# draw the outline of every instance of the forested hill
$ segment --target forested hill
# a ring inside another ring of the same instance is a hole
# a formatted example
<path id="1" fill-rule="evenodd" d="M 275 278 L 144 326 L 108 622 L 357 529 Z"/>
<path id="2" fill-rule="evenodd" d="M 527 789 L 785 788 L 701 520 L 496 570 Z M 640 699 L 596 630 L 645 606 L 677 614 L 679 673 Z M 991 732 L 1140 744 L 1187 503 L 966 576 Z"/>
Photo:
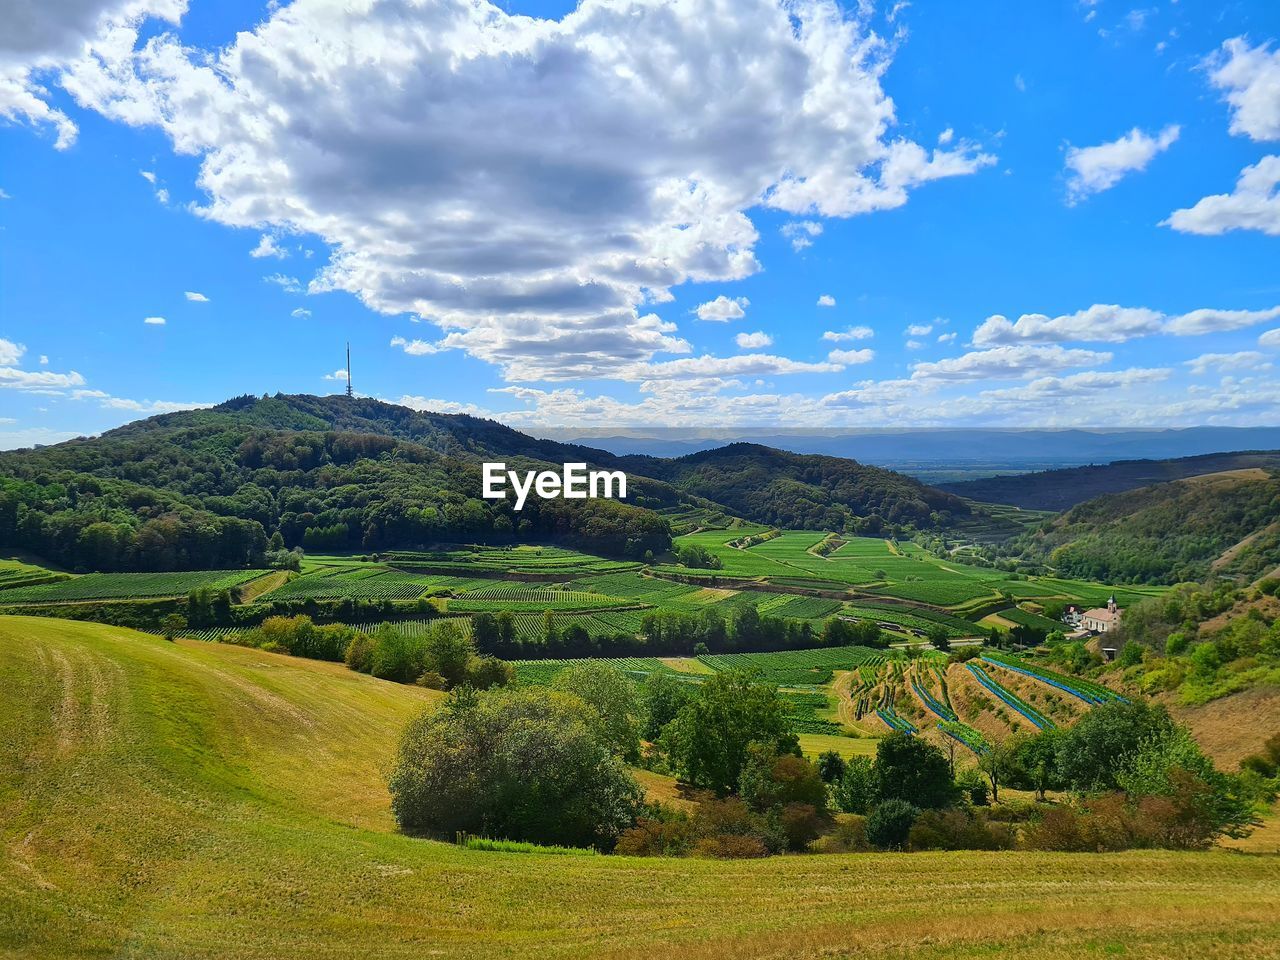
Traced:
<path id="1" fill-rule="evenodd" d="M 971 509 L 962 499 L 895 472 L 836 457 L 798 454 L 742 442 L 673 459 L 634 456 L 619 458 L 625 469 L 669 482 L 679 490 L 720 503 L 738 515 L 785 527 L 840 530 L 856 534 L 879 535 L 888 525 L 909 525 L 918 528 L 946 528 L 956 517 L 967 516 Z"/>
<path id="2" fill-rule="evenodd" d="M 893 472 L 831 457 L 793 455 L 743 443 L 676 461 L 615 457 L 601 450 L 537 439 L 492 421 L 467 416 L 423 413 L 376 400 L 279 395 L 267 398 L 240 397 L 216 407 L 149 418 L 103 434 L 43 448 L 0 453 L 0 546 L 27 550 L 75 569 L 205 569 L 262 564 L 270 551 L 300 546 L 312 550 L 381 549 L 451 542 L 561 540 L 601 553 L 638 558 L 667 549 L 672 531 L 660 509 L 722 506 L 733 514 L 766 523 L 850 532 L 895 533 L 942 526 L 966 509 L 962 501 Z M 482 460 L 507 460 L 512 469 L 541 469 L 577 461 L 629 471 L 628 501 L 530 500 L 518 514 L 510 502 L 481 499 Z"/>
<path id="3" fill-rule="evenodd" d="M 1027 509 L 1062 511 L 1104 494 L 1118 493 L 1158 483 L 1228 471 L 1257 467 L 1267 469 L 1280 468 L 1280 451 L 1245 451 L 1160 460 L 1125 460 L 1106 464 L 994 477 L 939 485 L 940 489 L 984 503 L 1007 504 Z"/>
<path id="4" fill-rule="evenodd" d="M 1250 582 L 1280 564 L 1280 476 L 1274 471 L 1251 468 L 1174 481 L 1101 497 L 1076 506 L 1026 537 L 1022 543 L 1028 556 L 1047 563 L 1063 576 L 1111 582 L 1173 583 L 1204 580 L 1214 574 Z"/>

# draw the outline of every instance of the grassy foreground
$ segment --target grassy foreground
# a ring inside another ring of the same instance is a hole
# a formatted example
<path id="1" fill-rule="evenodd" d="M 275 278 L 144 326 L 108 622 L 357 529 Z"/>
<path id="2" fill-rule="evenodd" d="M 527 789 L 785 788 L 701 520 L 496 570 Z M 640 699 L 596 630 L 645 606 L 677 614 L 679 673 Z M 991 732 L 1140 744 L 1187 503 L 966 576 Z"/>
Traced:
<path id="1" fill-rule="evenodd" d="M 437 695 L 370 679 L 333 666 L 200 642 L 171 643 L 129 630 L 45 619 L 0 618 L 0 957 L 339 957 L 819 956 L 1080 958 L 1121 954 L 1149 957 L 1256 957 L 1280 956 L 1280 858 L 1236 853 L 1091 855 L 961 854 L 806 856 L 747 862 L 566 857 L 472 851 L 399 836 L 394 831 L 380 774 L 402 723 Z"/>

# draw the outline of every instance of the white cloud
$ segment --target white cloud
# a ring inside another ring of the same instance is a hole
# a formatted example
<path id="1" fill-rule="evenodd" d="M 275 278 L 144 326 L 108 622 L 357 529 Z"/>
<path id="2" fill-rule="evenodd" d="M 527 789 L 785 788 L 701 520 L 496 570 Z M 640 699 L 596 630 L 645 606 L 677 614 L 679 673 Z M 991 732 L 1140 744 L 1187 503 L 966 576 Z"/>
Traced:
<path id="1" fill-rule="evenodd" d="M 11 450 L 32 447 L 39 445 L 51 445 L 75 438 L 82 435 L 72 431 L 64 431 L 46 427 L 30 427 L 11 431 L 0 431 L 0 450 Z"/>
<path id="2" fill-rule="evenodd" d="M 306 308 L 298 307 L 290 312 L 290 316 L 297 319 L 307 319 L 312 316 L 312 312 Z"/>
<path id="3" fill-rule="evenodd" d="M 284 292 L 294 294 L 302 292 L 302 283 L 295 277 L 279 273 L 264 276 L 264 281 L 279 286 Z"/>
<path id="4" fill-rule="evenodd" d="M 934 328 L 932 324 L 913 324 L 906 327 L 905 334 L 912 337 L 922 337 L 931 334 Z"/>
<path id="5" fill-rule="evenodd" d="M 139 170 L 140 176 L 153 186 L 155 186 L 157 182 L 157 178 L 154 172 L 143 170 Z"/>
<path id="6" fill-rule="evenodd" d="M 1244 135 L 1255 141 L 1280 141 L 1280 50 L 1271 50 L 1269 41 L 1252 48 L 1244 37 L 1236 37 L 1225 42 L 1220 50 L 1205 62 L 1211 70 L 1210 79 L 1213 85 L 1224 92 L 1224 97 L 1232 109 L 1230 133 Z"/>
<path id="7" fill-rule="evenodd" d="M 102 409 L 119 410 L 143 414 L 148 416 L 194 409 L 204 409 L 214 405 L 206 402 L 193 402 L 137 400 L 113 396 L 104 391 L 92 389 L 73 390 L 69 398 L 77 401 L 96 400 Z"/>
<path id="8" fill-rule="evenodd" d="M 1271 155 L 1242 170 L 1233 193 L 1205 196 L 1192 207 L 1176 210 L 1160 224 L 1185 233 L 1216 236 L 1234 230 L 1258 230 L 1270 236 L 1280 236 L 1280 156 Z"/>
<path id="9" fill-rule="evenodd" d="M 1042 314 L 1024 314 L 1012 323 L 1003 315 L 991 315 L 975 331 L 971 340 L 975 346 L 989 346 L 1021 342 L 1038 342 L 1042 343 L 1074 341 L 1116 343 L 1161 332 L 1163 328 L 1164 314 L 1147 308 L 1127 308 L 1116 305 L 1097 304 L 1076 313 L 1053 317 Z"/>
<path id="10" fill-rule="evenodd" d="M 939 145 L 945 145 L 950 143 L 954 138 L 954 128 L 948 127 L 939 134 L 938 141 Z"/>
<path id="11" fill-rule="evenodd" d="M 26 346 L 6 339 L 0 338 L 0 365 L 6 366 L 16 364 L 20 362 L 22 356 L 26 353 Z"/>
<path id="12" fill-rule="evenodd" d="M 2 188 L 0 188 L 0 201 L 12 199 L 11 195 L 6 191 Z"/>
<path id="13" fill-rule="evenodd" d="M 1260 346 L 1270 349 L 1275 348 L 1280 348 L 1280 327 L 1263 333 L 1259 337 L 1258 342 Z"/>
<path id="14" fill-rule="evenodd" d="M 841 361 L 818 362 L 804 362 L 767 354 L 748 354 L 728 357 L 718 357 L 707 355 L 652 363 L 638 364 L 624 372 L 622 379 L 633 380 L 667 380 L 691 377 L 762 376 L 808 373 L 838 372 L 844 366 Z"/>
<path id="15" fill-rule="evenodd" d="M 607 376 L 684 343 L 637 308 L 663 300 L 673 285 L 733 281 L 757 272 L 757 232 L 747 213 L 762 206 L 815 221 L 900 207 L 914 188 L 938 178 L 969 175 L 995 160 L 963 138 L 929 151 L 894 131 L 894 106 L 880 84 L 894 47 L 869 31 L 864 10 L 845 11 L 833 0 L 754 0 L 660 4 L 596 0 L 555 21 L 513 16 L 486 2 L 369 0 L 357 5 L 298 2 L 279 7 L 220 50 L 185 49 L 174 35 L 117 35 L 74 64 L 63 84 L 82 105 L 128 124 L 157 126 L 200 165 L 201 214 L 223 224 L 275 234 L 316 235 L 333 253 L 310 289 L 350 291 L 375 311 L 425 315 L 468 352 L 502 366 L 507 378 Z M 536 363 L 522 361 L 528 342 L 547 346 Z"/>
<path id="16" fill-rule="evenodd" d="M 1088 371 L 1063 377 L 1048 377 L 1038 378 L 1023 386 L 985 391 L 980 396 L 982 400 L 1006 402 L 1030 403 L 1078 398 L 1090 394 L 1113 391 L 1139 384 L 1147 384 L 1167 380 L 1171 371 L 1161 368 L 1134 368 L 1120 371 Z"/>
<path id="17" fill-rule="evenodd" d="M 937 338 L 937 343 L 942 344 L 949 344 L 953 342 L 957 339 L 957 334 L 954 332 L 940 334 Z"/>
<path id="18" fill-rule="evenodd" d="M 854 341 L 874 338 L 874 330 L 867 326 L 852 326 L 843 331 L 824 331 L 821 339 L 825 341 L 838 342 Z"/>
<path id="19" fill-rule="evenodd" d="M 746 308 L 749 304 L 749 300 L 745 297 L 731 298 L 721 295 L 712 300 L 699 305 L 694 312 L 699 320 L 721 322 L 726 322 L 744 317 Z"/>
<path id="20" fill-rule="evenodd" d="M 1080 349 L 1067 349 L 1058 345 L 1044 346 L 1019 344 L 971 352 L 952 358 L 915 364 L 912 373 L 913 380 L 935 380 L 964 381 L 990 379 L 1020 379 L 1076 367 L 1100 366 L 1111 361 L 1113 354 Z"/>
<path id="21" fill-rule="evenodd" d="M 1014 76 L 1014 87 L 1020 92 L 1025 92 L 1027 88 L 1026 82 L 1022 74 L 1019 73 Z"/>
<path id="22" fill-rule="evenodd" d="M 284 259 L 289 255 L 288 251 L 278 246 L 275 237 L 269 234 L 262 234 L 258 243 L 250 252 L 250 256 L 254 258 L 263 258 L 272 257 L 278 259 Z"/>
<path id="23" fill-rule="evenodd" d="M 25 371 L 9 366 L 0 366 L 0 387 L 24 391 L 41 392 L 56 391 L 66 388 L 83 385 L 85 381 L 82 375 L 75 371 L 64 373 L 58 373 L 47 371 Z"/>
<path id="24" fill-rule="evenodd" d="M 906 341 L 905 345 L 908 350 L 917 350 L 922 349 L 924 345 L 920 340 L 910 339 Z"/>
<path id="25" fill-rule="evenodd" d="M 42 83 L 42 74 L 53 74 L 81 55 L 87 44 L 118 29 L 127 29 L 149 16 L 157 16 L 176 23 L 185 10 L 186 0 L 10 0 L 5 7 L 4 29 L 0 34 L 0 119 L 51 129 L 56 136 L 55 147 L 64 150 L 75 142 L 78 131 L 74 122 L 64 113 L 48 104 L 49 91 Z"/>
<path id="26" fill-rule="evenodd" d="M 1204 308 L 1173 316 L 1145 307 L 1124 307 L 1113 304 L 1096 304 L 1073 314 L 1052 317 L 1042 314 L 1025 314 L 1013 322 L 1001 315 L 989 316 L 974 332 L 972 344 L 979 347 L 1016 343 L 1050 343 L 1071 342 L 1120 343 L 1142 337 L 1165 333 L 1180 336 L 1187 336 L 1241 329 L 1280 317 L 1280 307 L 1253 311 Z"/>
<path id="27" fill-rule="evenodd" d="M 202 293 L 190 291 L 185 291 L 185 299 L 192 302 L 205 303 L 209 302 L 209 298 Z"/>
<path id="28" fill-rule="evenodd" d="M 166 324 L 166 318 L 159 316 L 151 316 L 144 318 L 144 324 L 157 326 Z"/>
<path id="29" fill-rule="evenodd" d="M 1070 174 L 1067 181 L 1067 203 L 1073 205 L 1088 196 L 1114 187 L 1128 173 L 1144 170 L 1156 155 L 1168 149 L 1180 137 L 1179 125 L 1168 125 L 1155 136 L 1150 136 L 1136 127 L 1117 140 L 1090 147 L 1070 147 L 1067 153 L 1066 166 Z"/>
<path id="30" fill-rule="evenodd" d="M 1265 370 L 1270 369 L 1272 365 L 1265 355 L 1257 351 L 1241 351 L 1232 353 L 1208 353 L 1184 362 L 1192 374 L 1201 375 L 1211 372 L 1225 373 L 1231 371 Z"/>
<path id="31" fill-rule="evenodd" d="M 400 405 L 408 407 L 414 410 L 448 414 L 466 414 L 472 416 L 484 418 L 493 418 L 494 414 L 490 411 L 475 404 L 467 403 L 409 395 L 403 395 L 395 402 Z"/>
<path id="32" fill-rule="evenodd" d="M 349 378 L 345 368 L 340 368 L 330 373 L 324 374 L 323 379 L 331 381 L 345 381 Z"/>
<path id="33" fill-rule="evenodd" d="M 875 356 L 874 350 L 865 348 L 856 350 L 833 350 L 828 355 L 828 360 L 833 363 L 844 365 L 855 365 L 867 363 L 873 360 Z"/>
<path id="34" fill-rule="evenodd" d="M 1225 332 L 1247 328 L 1280 318 L 1280 306 L 1261 310 L 1234 310 L 1200 309 L 1170 319 L 1167 325 L 1168 332 L 1183 336 Z"/>
<path id="35" fill-rule="evenodd" d="M 799 251 L 812 246 L 814 239 L 823 233 L 824 228 L 822 223 L 815 221 L 792 221 L 783 225 L 780 231 L 791 243 L 794 250 Z"/>
<path id="36" fill-rule="evenodd" d="M 449 348 L 441 343 L 433 343 L 419 339 L 408 340 L 400 336 L 393 336 L 390 342 L 391 347 L 400 347 L 407 355 L 420 356 L 433 354 Z"/>
<path id="37" fill-rule="evenodd" d="M 773 338 L 764 331 L 749 333 L 740 333 L 736 335 L 735 340 L 738 347 L 742 349 L 756 349 L 768 347 L 773 344 Z"/>
<path id="38" fill-rule="evenodd" d="M 47 355 L 40 355 L 38 361 L 40 365 L 48 365 L 49 359 Z"/>
<path id="39" fill-rule="evenodd" d="M 828 294 L 822 294 L 817 301 L 817 306 L 822 307 L 831 308 L 836 306 L 836 301 L 834 297 Z"/>

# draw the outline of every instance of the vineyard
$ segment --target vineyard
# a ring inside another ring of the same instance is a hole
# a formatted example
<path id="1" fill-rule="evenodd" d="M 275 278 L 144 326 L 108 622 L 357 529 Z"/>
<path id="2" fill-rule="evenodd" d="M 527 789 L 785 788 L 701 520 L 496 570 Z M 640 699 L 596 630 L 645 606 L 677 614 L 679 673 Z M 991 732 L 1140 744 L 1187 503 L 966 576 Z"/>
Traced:
<path id="1" fill-rule="evenodd" d="M 0 589 L 0 604 L 31 603 L 55 603 L 91 600 L 121 600 L 183 596 L 193 590 L 202 589 L 220 590 L 233 588 L 263 575 L 265 570 L 216 570 L 166 573 L 92 573 L 48 583 Z"/>

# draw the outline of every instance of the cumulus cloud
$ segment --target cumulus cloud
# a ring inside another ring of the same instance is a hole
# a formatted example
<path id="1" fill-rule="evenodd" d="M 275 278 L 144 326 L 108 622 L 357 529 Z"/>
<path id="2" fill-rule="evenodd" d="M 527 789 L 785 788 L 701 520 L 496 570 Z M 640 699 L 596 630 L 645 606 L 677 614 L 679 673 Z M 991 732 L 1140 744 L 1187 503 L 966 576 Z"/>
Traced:
<path id="1" fill-rule="evenodd" d="M 1263 158 L 1256 164 L 1243 168 L 1232 193 L 1206 196 L 1191 207 L 1177 210 L 1159 224 L 1186 233 L 1217 236 L 1234 230 L 1256 230 L 1271 236 L 1280 236 L 1280 156 L 1272 155 Z"/>
<path id="2" fill-rule="evenodd" d="M 323 375 L 323 380 L 334 381 L 345 381 L 349 378 L 345 368 L 340 368 L 335 370 L 331 373 L 327 373 Z"/>
<path id="3" fill-rule="evenodd" d="M 166 324 L 166 318 L 159 316 L 149 316 L 143 319 L 144 324 L 149 325 L 158 326 Z"/>
<path id="4" fill-rule="evenodd" d="M 250 256 L 254 258 L 265 258 L 270 257 L 282 260 L 288 256 L 288 251 L 279 247 L 275 237 L 269 234 L 262 234 L 258 243 L 250 252 Z"/>
<path id="5" fill-rule="evenodd" d="M 1257 351 L 1241 351 L 1232 353 L 1207 353 L 1184 363 L 1193 375 L 1203 375 L 1210 372 L 1222 373 L 1236 371 L 1265 370 L 1270 369 L 1272 365 L 1269 359 L 1263 354 Z"/>
<path id="6" fill-rule="evenodd" d="M 874 338 L 874 330 L 867 326 L 854 326 L 841 331 L 825 331 L 822 335 L 822 340 L 836 342 L 854 341 Z"/>
<path id="7" fill-rule="evenodd" d="M 940 334 L 937 338 L 937 343 L 942 344 L 948 344 L 954 342 L 957 338 L 957 334 L 953 331 L 948 333 Z"/>
<path id="8" fill-rule="evenodd" d="M 159 126 L 180 152 L 198 158 L 203 216 L 230 226 L 320 237 L 333 252 L 309 289 L 350 291 L 375 311 L 423 315 L 467 350 L 501 365 L 508 378 L 608 376 L 679 341 L 640 316 L 641 304 L 662 302 L 676 284 L 740 280 L 759 269 L 751 210 L 764 206 L 813 222 L 901 206 L 912 190 L 935 179 L 973 174 L 995 160 L 963 137 L 930 151 L 896 133 L 893 103 L 880 84 L 893 48 L 870 30 L 863 9 L 845 11 L 833 0 L 702 0 L 680 4 L 643 0 L 597 0 L 553 21 L 511 15 L 486 2 L 384 0 L 348 5 L 296 0 L 216 52 L 186 48 L 168 33 L 145 40 L 119 33 L 71 67 L 62 83 L 81 104 L 127 124 Z M 530 339 L 550 348 L 536 365 L 507 362 Z M 750 48 L 750 59 L 725 53 Z"/>
<path id="9" fill-rule="evenodd" d="M 822 222 L 810 221 L 792 221 L 784 224 L 780 231 L 785 238 L 789 239 L 794 250 L 799 251 L 812 246 L 814 239 L 823 233 L 824 228 Z"/>
<path id="10" fill-rule="evenodd" d="M 95 389 L 80 389 L 71 392 L 70 399 L 79 401 L 94 400 L 103 409 L 126 411 L 150 416 L 159 414 L 176 412 L 184 410 L 208 408 L 214 404 L 203 402 L 169 401 L 155 400 L 138 400 L 113 396 L 107 392 Z"/>
<path id="11" fill-rule="evenodd" d="M 699 319 L 705 321 L 726 322 L 744 317 L 746 308 L 749 304 L 749 300 L 745 297 L 731 298 L 721 295 L 712 300 L 699 305 L 694 312 Z"/>
<path id="12" fill-rule="evenodd" d="M 1052 317 L 1042 314 L 1026 314 L 1013 321 L 1002 315 L 989 316 L 974 332 L 971 343 L 978 347 L 1017 343 L 1050 343 L 1071 342 L 1122 343 L 1136 338 L 1165 333 L 1181 336 L 1197 335 L 1241 329 L 1280 317 L 1280 307 L 1261 310 L 1227 310 L 1204 308 L 1173 316 L 1146 307 L 1124 307 L 1113 304 L 1097 304 L 1076 313 Z"/>
<path id="13" fill-rule="evenodd" d="M 26 351 L 26 346 L 3 338 L 0 338 L 0 364 L 5 366 L 17 364 Z"/>
<path id="14" fill-rule="evenodd" d="M 1220 50 L 1207 60 L 1211 83 L 1224 93 L 1224 98 L 1231 107 L 1230 131 L 1234 134 L 1247 136 L 1254 141 L 1280 140 L 1280 50 L 1272 50 L 1269 41 L 1252 47 L 1243 36 L 1227 40 Z"/>
<path id="15" fill-rule="evenodd" d="M 921 337 L 929 335 L 934 329 L 932 324 L 913 324 L 906 327 L 905 334 L 912 337 Z"/>
<path id="16" fill-rule="evenodd" d="M 970 381 L 988 379 L 1021 379 L 1045 373 L 1080 367 L 1099 366 L 1111 361 L 1113 354 L 1082 349 L 1068 349 L 1058 345 L 1044 346 L 1018 344 L 971 352 L 952 358 L 915 364 L 912 371 L 912 380 Z"/>
<path id="17" fill-rule="evenodd" d="M 0 31 L 0 118 L 53 131 L 57 150 L 72 146 L 79 132 L 74 122 L 64 113 L 49 104 L 45 77 L 52 77 L 81 55 L 87 45 L 122 29 L 127 33 L 150 15 L 176 24 L 186 9 L 186 0 L 10 0 L 5 7 L 4 31 Z"/>
<path id="18" fill-rule="evenodd" d="M 191 291 L 185 291 L 185 299 L 192 302 L 205 303 L 209 302 L 209 298 L 202 293 Z"/>
<path id="19" fill-rule="evenodd" d="M 466 414 L 472 416 L 484 418 L 491 418 L 495 415 L 490 411 L 473 403 L 465 403 L 413 395 L 404 395 L 394 402 L 415 410 L 422 411 L 449 414 Z"/>
<path id="20" fill-rule="evenodd" d="M 1033 403 L 1077 398 L 1096 393 L 1111 391 L 1136 385 L 1165 381 L 1172 371 L 1164 368 L 1133 368 L 1119 371 L 1088 371 L 1061 377 L 1043 377 L 1035 379 L 1023 386 L 984 391 L 980 395 L 981 400 L 1003 402 Z"/>
<path id="21" fill-rule="evenodd" d="M 751 333 L 740 333 L 736 335 L 735 340 L 738 347 L 742 349 L 758 349 L 768 347 L 773 344 L 773 337 L 762 331 L 758 331 Z"/>
<path id="22" fill-rule="evenodd" d="M 808 373 L 838 372 L 844 365 L 841 361 L 805 362 L 767 354 L 748 354 L 728 357 L 717 357 L 709 355 L 635 365 L 624 372 L 622 378 L 629 380 L 667 380 L 690 377 L 761 376 Z"/>
<path id="23" fill-rule="evenodd" d="M 1265 348 L 1280 348 L 1280 328 L 1268 331 L 1260 335 L 1258 341 L 1259 345 Z"/>
<path id="24" fill-rule="evenodd" d="M 836 306 L 836 301 L 834 297 L 827 294 L 822 294 L 817 301 L 817 306 L 827 308 L 831 308 Z"/>
<path id="25" fill-rule="evenodd" d="M 828 360 L 834 363 L 844 365 L 855 365 L 867 363 L 874 359 L 876 353 L 871 349 L 864 348 L 856 350 L 833 350 L 828 355 Z"/>
<path id="26" fill-rule="evenodd" d="M 84 377 L 76 371 L 65 373 L 58 373 L 50 371 L 25 371 L 12 366 L 0 366 L 0 387 L 23 391 L 40 392 L 59 391 L 65 388 L 80 386 L 85 383 Z"/>
<path id="27" fill-rule="evenodd" d="M 285 293 L 301 293 L 303 289 L 301 282 L 295 277 L 281 273 L 277 273 L 263 277 L 264 281 L 280 287 Z"/>
<path id="28" fill-rule="evenodd" d="M 290 316 L 296 319 L 307 319 L 312 316 L 312 312 L 306 308 L 298 307 L 290 312 Z"/>
<path id="29" fill-rule="evenodd" d="M 1066 167 L 1069 172 L 1067 183 L 1067 203 L 1073 205 L 1088 196 L 1110 189 L 1129 173 L 1143 171 L 1156 155 L 1168 149 L 1180 137 L 1179 125 L 1169 125 L 1154 136 L 1149 135 L 1136 127 L 1123 136 L 1113 141 L 1089 147 L 1070 147 L 1066 157 Z"/>

